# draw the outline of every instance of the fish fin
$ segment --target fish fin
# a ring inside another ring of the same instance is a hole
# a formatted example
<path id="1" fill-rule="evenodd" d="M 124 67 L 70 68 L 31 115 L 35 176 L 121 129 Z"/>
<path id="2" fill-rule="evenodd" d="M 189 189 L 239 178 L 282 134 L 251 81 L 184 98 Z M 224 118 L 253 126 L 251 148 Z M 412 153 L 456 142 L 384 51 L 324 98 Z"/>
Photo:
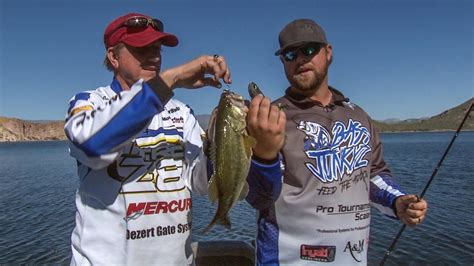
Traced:
<path id="1" fill-rule="evenodd" d="M 208 185 L 208 197 L 211 203 L 215 204 L 217 199 L 218 199 L 218 192 L 216 178 L 214 173 L 211 178 Z"/>
<path id="2" fill-rule="evenodd" d="M 215 135 L 215 131 L 217 112 L 217 108 L 215 108 L 212 113 L 211 116 L 209 123 L 209 126 L 206 133 L 209 149 L 208 154 L 207 154 L 211 161 L 214 166 L 216 163 L 216 152 Z"/>
<path id="3" fill-rule="evenodd" d="M 245 199 L 249 191 L 249 186 L 247 182 L 245 181 L 241 191 L 238 199 L 239 201 Z"/>
<path id="4" fill-rule="evenodd" d="M 218 112 L 217 108 L 218 107 L 214 108 L 212 112 L 208 123 L 207 136 L 209 141 L 214 141 L 215 132 L 216 128 L 215 129 L 216 124 L 217 112 Z"/>
<path id="5" fill-rule="evenodd" d="M 253 137 L 249 135 L 246 135 L 244 138 L 244 145 L 247 158 L 250 158 L 252 154 L 252 148 L 255 147 L 256 143 L 256 139 Z"/>
<path id="6" fill-rule="evenodd" d="M 215 169 L 216 162 L 217 146 L 214 141 L 215 140 L 211 140 L 210 144 L 209 145 L 209 158 L 211 161 Z"/>

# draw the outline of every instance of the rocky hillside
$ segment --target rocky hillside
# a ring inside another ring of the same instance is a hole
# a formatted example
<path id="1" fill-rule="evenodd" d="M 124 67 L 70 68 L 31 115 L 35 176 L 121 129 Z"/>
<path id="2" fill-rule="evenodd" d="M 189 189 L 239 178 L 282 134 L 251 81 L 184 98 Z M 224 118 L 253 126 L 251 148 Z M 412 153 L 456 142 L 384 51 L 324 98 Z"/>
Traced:
<path id="1" fill-rule="evenodd" d="M 66 138 L 63 129 L 64 125 L 64 121 L 40 122 L 42 123 L 30 122 L 14 118 L 0 117 L 0 142 L 19 141 L 31 141 L 54 140 L 65 140 Z"/>
<path id="2" fill-rule="evenodd" d="M 392 132 L 415 131 L 439 131 L 456 130 L 459 126 L 467 110 L 472 102 L 474 102 L 474 98 L 472 98 L 462 104 L 426 119 L 413 119 L 405 120 L 394 123 L 384 123 L 376 121 L 375 122 L 377 129 L 382 132 Z M 474 130 L 474 111 L 471 111 L 471 113 L 467 119 L 462 129 L 465 130 Z"/>
<path id="3" fill-rule="evenodd" d="M 66 138 L 63 129 L 64 125 L 64 121 L 38 122 L 31 122 L 13 118 L 0 117 L 0 142 L 13 141 L 28 141 L 51 140 L 65 140 Z M 424 131 L 437 131 L 456 130 L 460 123 L 467 109 L 474 100 L 474 97 L 462 104 L 432 117 L 424 119 L 413 119 L 387 123 L 374 121 L 378 130 L 382 132 Z M 463 130 L 474 130 L 474 111 L 466 121 Z M 201 126 L 207 130 L 207 125 L 210 115 L 198 115 L 197 118 Z"/>

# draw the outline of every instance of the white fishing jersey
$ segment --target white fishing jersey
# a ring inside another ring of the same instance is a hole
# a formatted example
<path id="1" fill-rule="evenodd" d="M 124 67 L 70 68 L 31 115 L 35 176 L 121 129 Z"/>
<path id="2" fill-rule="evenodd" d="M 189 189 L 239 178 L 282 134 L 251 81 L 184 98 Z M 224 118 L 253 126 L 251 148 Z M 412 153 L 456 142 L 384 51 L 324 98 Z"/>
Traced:
<path id="1" fill-rule="evenodd" d="M 72 257 L 71 264 L 144 265 L 183 265 L 192 263 L 191 237 L 192 211 L 191 191 L 201 194 L 207 193 L 207 160 L 202 151 L 202 136 L 203 132 L 190 108 L 178 100 L 171 99 L 164 104 L 162 99 L 142 80 L 135 83 L 129 91 L 122 91 L 118 81 L 114 80 L 111 85 L 77 94 L 71 99 L 65 126 L 65 131 L 69 141 L 70 155 L 77 159 L 78 171 L 80 185 L 76 195 L 76 225 L 72 234 Z"/>

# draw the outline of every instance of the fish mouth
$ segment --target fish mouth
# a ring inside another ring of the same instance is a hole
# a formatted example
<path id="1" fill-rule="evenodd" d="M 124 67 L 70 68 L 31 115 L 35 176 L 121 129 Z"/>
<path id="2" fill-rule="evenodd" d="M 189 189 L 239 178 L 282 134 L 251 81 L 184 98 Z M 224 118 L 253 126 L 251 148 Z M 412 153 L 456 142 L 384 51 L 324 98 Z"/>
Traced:
<path id="1" fill-rule="evenodd" d="M 245 102 L 244 98 L 240 95 L 228 90 L 225 90 L 224 93 L 226 93 L 226 98 L 229 102 L 232 105 L 237 107 L 242 108 L 245 106 Z"/>

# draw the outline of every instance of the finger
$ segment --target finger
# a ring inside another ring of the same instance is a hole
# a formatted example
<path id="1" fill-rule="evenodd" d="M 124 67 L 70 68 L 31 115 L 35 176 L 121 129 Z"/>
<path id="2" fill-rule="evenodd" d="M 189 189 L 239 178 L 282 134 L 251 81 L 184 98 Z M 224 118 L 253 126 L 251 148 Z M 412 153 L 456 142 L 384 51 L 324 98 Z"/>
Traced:
<path id="1" fill-rule="evenodd" d="M 424 216 L 419 216 L 421 217 L 412 218 L 412 222 L 413 220 L 415 224 L 419 224 L 423 222 L 424 218 Z"/>
<path id="2" fill-rule="evenodd" d="M 279 128 L 279 129 L 284 131 L 285 130 L 286 120 L 286 116 L 285 112 L 281 111 L 279 111 L 280 113 L 278 122 Z"/>
<path id="3" fill-rule="evenodd" d="M 249 109 L 248 107 L 249 101 L 248 100 L 244 100 L 245 104 L 242 108 L 242 110 L 246 113 L 248 113 Z"/>
<path id="4" fill-rule="evenodd" d="M 411 218 L 416 218 L 420 217 L 424 215 L 424 212 L 420 210 L 407 209 L 405 213 L 407 214 L 405 215 Z"/>
<path id="5" fill-rule="evenodd" d="M 407 224 L 412 226 L 417 224 L 421 221 L 417 218 L 413 218 L 409 217 L 411 218 L 406 218 L 406 222 Z"/>
<path id="6" fill-rule="evenodd" d="M 264 97 L 260 103 L 260 105 L 258 115 L 258 120 L 262 127 L 262 128 L 267 126 L 269 120 L 269 116 L 271 105 L 269 98 L 265 97 Z"/>
<path id="7" fill-rule="evenodd" d="M 223 57 L 221 56 L 213 55 L 215 56 L 209 57 L 207 58 L 206 63 L 206 68 L 205 72 L 210 74 L 214 76 L 215 81 L 218 83 L 221 78 L 225 78 L 227 74 L 227 81 L 229 81 L 230 77 L 230 73 L 227 73 L 228 69 L 227 70 L 227 65 Z"/>
<path id="8" fill-rule="evenodd" d="M 418 223 L 422 223 L 424 221 L 425 217 L 424 215 L 420 217 L 418 217 Z"/>
<path id="9" fill-rule="evenodd" d="M 195 85 L 197 85 L 201 87 L 206 86 L 210 86 L 218 88 L 221 88 L 222 86 L 220 82 L 215 80 L 214 78 L 210 77 L 205 77 L 201 79 L 202 80 Z"/>
<path id="10" fill-rule="evenodd" d="M 223 74 L 217 77 L 217 78 L 221 78 L 223 79 L 225 83 L 229 84 L 232 83 L 231 77 L 231 73 L 229 69 L 226 61 L 224 57 L 222 56 L 218 56 L 217 58 L 215 57 L 219 67 L 222 69 Z"/>
<path id="11" fill-rule="evenodd" d="M 413 203 L 410 203 L 408 206 L 408 208 L 418 210 L 426 210 L 428 206 L 427 207 L 427 202 L 423 200 L 421 200 L 421 201 Z"/>
<path id="12" fill-rule="evenodd" d="M 205 77 L 205 82 L 204 80 L 205 85 L 212 86 L 217 88 L 221 88 L 222 86 L 220 82 L 219 83 L 219 79 L 216 75 L 216 72 L 218 68 L 217 57 L 213 56 L 206 56 L 204 62 L 201 63 L 202 69 L 205 75 L 206 73 L 212 75 L 212 77 Z"/>
<path id="13" fill-rule="evenodd" d="M 232 83 L 231 74 L 231 73 L 227 67 L 223 78 L 223 79 L 225 83 L 230 84 Z"/>
<path id="14" fill-rule="evenodd" d="M 280 111 L 278 107 L 274 105 L 271 105 L 268 120 L 268 122 L 272 125 L 278 126 L 279 117 L 280 113 Z"/>
<path id="15" fill-rule="evenodd" d="M 418 197 L 416 195 L 412 194 L 408 195 L 405 195 L 400 197 L 401 202 L 405 204 L 414 203 L 418 201 Z"/>
<path id="16" fill-rule="evenodd" d="M 224 76 L 225 71 L 224 70 L 220 68 L 219 63 L 215 57 L 211 56 L 205 56 L 201 59 L 202 61 L 200 62 L 201 70 L 206 74 L 208 74 L 212 75 L 217 84 L 219 81 L 220 77 Z"/>
<path id="17" fill-rule="evenodd" d="M 261 101 L 263 100 L 263 96 L 261 95 L 257 95 L 257 96 L 253 98 L 251 102 L 250 101 L 249 110 L 247 116 L 247 121 L 250 126 L 251 126 L 250 129 L 252 129 L 252 125 L 253 126 L 257 124 L 258 114 L 260 106 Z"/>

